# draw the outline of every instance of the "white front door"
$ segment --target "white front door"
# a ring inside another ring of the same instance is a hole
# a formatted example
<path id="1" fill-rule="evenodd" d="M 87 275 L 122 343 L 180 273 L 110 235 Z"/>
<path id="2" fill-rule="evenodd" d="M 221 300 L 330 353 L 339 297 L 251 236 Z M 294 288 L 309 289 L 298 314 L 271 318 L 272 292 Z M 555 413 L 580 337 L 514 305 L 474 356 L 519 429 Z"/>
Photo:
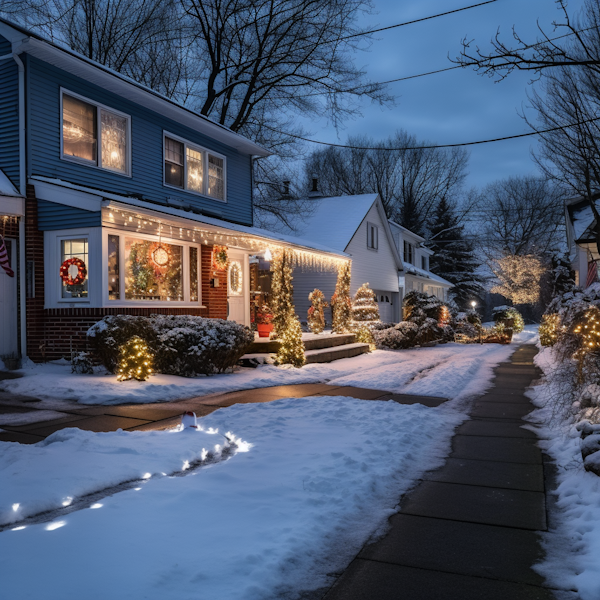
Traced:
<path id="1" fill-rule="evenodd" d="M 14 354 L 16 358 L 18 349 L 17 330 L 17 307 L 16 244 L 15 240 L 5 239 L 5 244 L 7 249 L 11 267 L 16 276 L 11 277 L 0 267 L 0 330 L 3 332 L 0 336 L 0 356 Z"/>
<path id="2" fill-rule="evenodd" d="M 388 291 L 376 291 L 377 301 L 378 306 L 380 315 L 380 319 L 382 322 L 389 323 L 394 322 L 393 301 L 392 293 Z"/>
<path id="3" fill-rule="evenodd" d="M 228 299 L 228 319 L 232 320 L 244 325 L 249 325 L 249 296 L 248 265 L 248 258 L 245 254 L 228 251 L 229 263 L 227 275 Z"/>

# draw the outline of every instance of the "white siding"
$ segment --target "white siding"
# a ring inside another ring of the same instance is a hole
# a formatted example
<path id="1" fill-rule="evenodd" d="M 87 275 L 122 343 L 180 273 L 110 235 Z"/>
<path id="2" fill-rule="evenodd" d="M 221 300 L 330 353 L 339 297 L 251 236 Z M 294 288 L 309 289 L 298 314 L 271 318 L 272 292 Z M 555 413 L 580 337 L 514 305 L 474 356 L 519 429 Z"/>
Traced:
<path id="1" fill-rule="evenodd" d="M 391 248 L 376 206 L 373 205 L 359 227 L 345 250 L 352 258 L 351 294 L 354 295 L 359 287 L 364 283 L 369 283 L 371 289 L 394 292 L 399 292 L 398 279 L 398 271 Z M 367 249 L 367 222 L 375 224 L 379 227 L 378 250 Z"/>

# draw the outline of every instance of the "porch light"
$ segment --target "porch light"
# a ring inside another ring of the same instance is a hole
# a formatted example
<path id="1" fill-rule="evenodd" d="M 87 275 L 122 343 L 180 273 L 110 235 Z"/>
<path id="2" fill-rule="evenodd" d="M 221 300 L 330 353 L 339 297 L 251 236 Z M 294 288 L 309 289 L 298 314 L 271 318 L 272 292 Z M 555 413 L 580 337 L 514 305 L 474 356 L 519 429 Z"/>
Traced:
<path id="1" fill-rule="evenodd" d="M 271 252 L 269 248 L 267 248 L 264 253 L 264 257 L 265 261 L 269 262 L 272 260 L 272 256 Z"/>
<path id="2" fill-rule="evenodd" d="M 476 301 L 471 301 L 471 305 L 474 310 L 477 304 Z"/>

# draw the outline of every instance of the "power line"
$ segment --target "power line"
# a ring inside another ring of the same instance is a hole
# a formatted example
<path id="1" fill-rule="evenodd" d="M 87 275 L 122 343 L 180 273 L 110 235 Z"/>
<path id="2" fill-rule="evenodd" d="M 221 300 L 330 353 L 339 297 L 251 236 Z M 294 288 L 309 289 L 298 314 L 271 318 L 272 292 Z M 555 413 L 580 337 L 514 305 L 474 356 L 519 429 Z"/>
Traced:
<path id="1" fill-rule="evenodd" d="M 600 116 L 588 120 L 557 127 L 520 134 L 490 139 L 459 143 L 422 146 L 392 148 L 383 146 L 377 147 L 371 147 L 355 146 L 325 142 L 315 140 L 294 134 L 283 132 L 263 124 L 263 127 L 276 133 L 311 143 L 333 147 L 358 150 L 395 151 L 437 149 L 471 146 L 527 137 L 562 130 L 600 120 Z"/>
<path id="2" fill-rule="evenodd" d="M 413 24 L 460 12 L 481 6 L 497 2 L 499 0 L 487 0 L 487 1 L 453 10 L 405 22 L 380 28 L 341 37 L 339 41 L 380 32 Z"/>

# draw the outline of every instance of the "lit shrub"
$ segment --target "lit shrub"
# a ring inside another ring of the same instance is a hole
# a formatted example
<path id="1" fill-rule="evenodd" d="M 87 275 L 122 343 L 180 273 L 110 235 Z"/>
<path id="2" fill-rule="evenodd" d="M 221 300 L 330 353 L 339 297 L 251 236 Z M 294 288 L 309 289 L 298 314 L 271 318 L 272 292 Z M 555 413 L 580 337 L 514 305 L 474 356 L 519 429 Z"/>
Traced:
<path id="1" fill-rule="evenodd" d="M 134 379 L 145 382 L 152 373 L 153 357 L 146 342 L 138 336 L 134 336 L 122 345 L 119 352 L 120 358 L 118 368 L 118 381 L 124 381 Z"/>
<path id="2" fill-rule="evenodd" d="M 507 306 L 500 306 L 493 309 L 493 319 L 496 324 L 502 323 L 507 328 L 512 329 L 514 333 L 519 333 L 523 331 L 525 323 L 522 316 L 516 308 Z"/>
<path id="3" fill-rule="evenodd" d="M 539 336 L 540 344 L 545 347 L 550 347 L 555 345 L 558 340 L 558 336 L 560 324 L 560 319 L 559 314 L 553 313 L 551 314 L 546 314 L 542 316 L 542 321 L 539 328 Z"/>

